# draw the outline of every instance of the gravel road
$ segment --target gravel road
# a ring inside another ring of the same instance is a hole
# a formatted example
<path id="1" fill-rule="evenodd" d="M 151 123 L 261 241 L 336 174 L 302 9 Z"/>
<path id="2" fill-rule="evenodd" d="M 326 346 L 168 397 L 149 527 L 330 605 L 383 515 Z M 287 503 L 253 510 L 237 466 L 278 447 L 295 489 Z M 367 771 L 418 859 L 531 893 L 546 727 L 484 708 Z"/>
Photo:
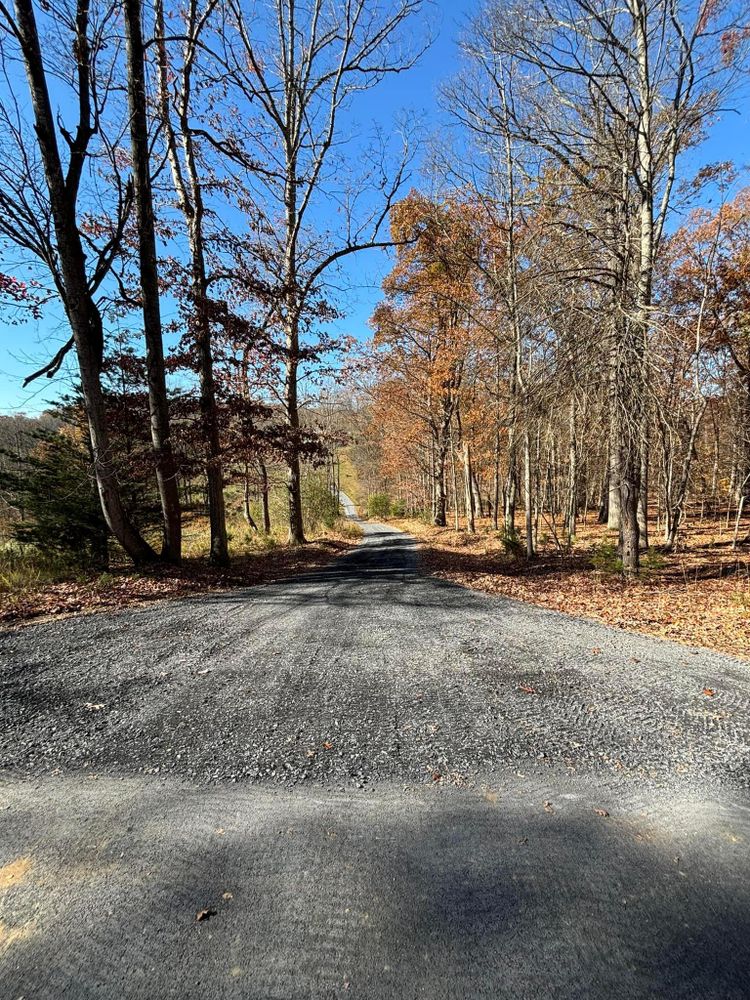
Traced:
<path id="1" fill-rule="evenodd" d="M 747 998 L 750 992 L 750 664 L 480 594 L 416 574 L 413 538 L 369 522 L 361 546 L 322 572 L 252 589 L 33 626 L 0 635 L 0 996 L 11 998 L 334 998 Z"/>

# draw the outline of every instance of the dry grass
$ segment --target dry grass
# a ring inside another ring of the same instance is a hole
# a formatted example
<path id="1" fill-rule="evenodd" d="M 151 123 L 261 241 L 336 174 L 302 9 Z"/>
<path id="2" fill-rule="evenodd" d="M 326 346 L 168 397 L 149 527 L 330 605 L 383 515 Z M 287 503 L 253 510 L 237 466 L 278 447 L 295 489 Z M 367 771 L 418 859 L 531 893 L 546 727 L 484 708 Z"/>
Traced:
<path id="1" fill-rule="evenodd" d="M 341 520 L 331 529 L 321 529 L 311 534 L 309 544 L 301 547 L 289 547 L 277 536 L 265 536 L 247 532 L 238 522 L 232 525 L 230 533 L 231 566 L 225 569 L 210 566 L 206 558 L 208 529 L 202 518 L 186 524 L 184 561 L 181 567 L 157 566 L 138 573 L 124 561 L 114 561 L 110 571 L 103 573 L 86 572 L 37 553 L 15 554 L 12 570 L 3 564 L 10 558 L 0 552 L 0 624 L 11 626 L 52 618 L 142 605 L 155 600 L 184 597 L 190 594 L 219 591 L 269 582 L 323 567 L 356 544 L 361 533 L 353 523 Z"/>
<path id="2" fill-rule="evenodd" d="M 398 520 L 396 524 L 420 538 L 420 558 L 424 570 L 459 584 L 589 618 L 614 626 L 712 649 L 750 659 L 750 546 L 731 549 L 732 533 L 723 522 L 692 519 L 686 523 L 678 551 L 669 554 L 660 552 L 657 545 L 645 558 L 641 579 L 627 583 L 618 571 L 613 534 L 598 524 L 582 525 L 571 552 L 558 547 L 552 537 L 545 539 L 535 560 L 527 562 L 524 556 L 507 551 L 502 535 L 481 521 L 476 535 L 433 527 L 416 520 Z"/>

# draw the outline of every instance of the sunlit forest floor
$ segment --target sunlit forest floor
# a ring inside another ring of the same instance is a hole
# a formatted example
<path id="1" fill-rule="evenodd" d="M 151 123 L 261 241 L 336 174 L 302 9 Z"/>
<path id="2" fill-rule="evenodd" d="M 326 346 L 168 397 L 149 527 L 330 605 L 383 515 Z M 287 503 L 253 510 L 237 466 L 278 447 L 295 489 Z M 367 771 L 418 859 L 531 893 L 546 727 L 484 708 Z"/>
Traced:
<path id="1" fill-rule="evenodd" d="M 471 588 L 515 598 L 571 614 L 592 618 L 605 624 L 721 651 L 750 659 L 750 544 L 732 548 L 734 524 L 727 525 L 726 520 L 688 519 L 684 525 L 676 552 L 661 552 L 655 523 L 652 527 L 653 549 L 644 555 L 640 580 L 628 583 L 621 576 L 616 551 L 616 534 L 593 522 L 593 515 L 589 523 L 581 526 L 571 551 L 557 544 L 551 531 L 545 535 L 541 525 L 538 556 L 528 562 L 522 552 L 514 551 L 485 519 L 477 521 L 477 534 L 433 527 L 415 519 L 399 519 L 391 522 L 420 538 L 420 559 L 423 570 Z M 739 534 L 745 537 L 750 527 L 746 521 Z"/>
<path id="2" fill-rule="evenodd" d="M 280 529 L 270 535 L 253 532 L 239 520 L 228 523 L 231 566 L 224 568 L 211 566 L 206 557 L 209 539 L 207 519 L 198 515 L 186 519 L 183 532 L 183 562 L 180 567 L 156 566 L 142 572 L 135 571 L 128 561 L 114 553 L 109 570 L 105 572 L 72 567 L 69 562 L 50 555 L 21 549 L 16 545 L 7 544 L 0 548 L 0 625 L 9 626 L 46 618 L 117 609 L 153 601 L 270 582 L 324 566 L 359 542 L 360 532 L 356 526 L 342 519 L 329 528 L 319 527 L 307 532 L 309 545 L 290 547 L 284 541 L 285 533 Z"/>

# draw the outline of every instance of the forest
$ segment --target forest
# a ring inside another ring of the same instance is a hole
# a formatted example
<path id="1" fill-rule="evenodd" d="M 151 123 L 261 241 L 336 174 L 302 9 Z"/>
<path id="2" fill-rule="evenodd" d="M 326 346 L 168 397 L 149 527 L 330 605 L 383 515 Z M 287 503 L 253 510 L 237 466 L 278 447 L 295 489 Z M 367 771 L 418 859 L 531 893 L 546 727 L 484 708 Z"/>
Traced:
<path id="1" fill-rule="evenodd" d="M 356 529 L 339 518 L 338 491 L 343 486 L 372 518 L 393 518 L 421 538 L 425 564 L 460 581 L 474 551 L 473 582 L 492 589 L 498 574 L 522 579 L 544 570 L 556 604 L 579 609 L 572 592 L 594 578 L 609 594 L 646 583 L 687 588 L 689 577 L 732 611 L 733 650 L 747 640 L 750 495 L 750 189 L 741 163 L 707 160 L 702 150 L 720 118 L 747 102 L 749 28 L 740 2 L 658 0 L 486 2 L 459 26 L 457 57 L 435 97 L 444 126 L 434 135 L 406 117 L 357 141 L 357 109 L 371 91 L 415 67 L 431 43 L 435 10 L 428 0 L 311 0 L 143 2 L 0 0 L 0 297 L 5 323 L 49 329 L 45 356 L 25 377 L 30 386 L 68 373 L 68 390 L 42 419 L 3 418 L 1 467 L 6 591 L 24 585 L 24 567 L 57 553 L 53 576 L 205 561 L 222 572 L 248 548 L 274 563 L 328 534 L 331 554 L 356 541 Z M 348 260 L 374 252 L 388 255 L 388 269 L 367 337 L 344 333 Z M 680 598 L 704 615 L 715 610 L 688 590 Z"/>

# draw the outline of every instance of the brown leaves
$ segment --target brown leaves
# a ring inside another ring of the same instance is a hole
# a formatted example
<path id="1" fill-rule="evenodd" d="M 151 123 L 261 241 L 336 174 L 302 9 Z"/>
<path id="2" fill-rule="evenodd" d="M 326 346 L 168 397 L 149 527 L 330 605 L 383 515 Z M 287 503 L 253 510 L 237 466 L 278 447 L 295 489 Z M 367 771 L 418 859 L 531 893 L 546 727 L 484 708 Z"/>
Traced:
<path id="1" fill-rule="evenodd" d="M 213 916 L 217 916 L 217 911 L 212 908 L 208 907 L 198 911 L 196 914 L 195 919 L 196 922 L 203 922 L 209 919 Z"/>
<path id="2" fill-rule="evenodd" d="M 684 522 L 685 542 L 679 553 L 663 556 L 664 567 L 650 568 L 641 580 L 626 585 L 618 575 L 597 573 L 591 564 L 591 552 L 607 540 L 605 527 L 592 524 L 580 527 L 574 551 L 563 556 L 550 548 L 541 549 L 532 567 L 508 557 L 487 524 L 479 521 L 477 533 L 466 546 L 466 534 L 427 525 L 413 518 L 404 526 L 422 541 L 419 556 L 423 570 L 458 584 L 603 622 L 615 627 L 726 652 L 746 659 L 750 658 L 750 589 L 747 578 L 737 574 L 736 555 L 715 543 L 721 540 L 717 524 L 686 517 Z M 590 656 L 607 656 L 602 647 L 592 647 Z M 634 655 L 626 661 L 637 665 L 643 658 Z"/>
<path id="3" fill-rule="evenodd" d="M 554 812 L 554 807 L 552 801 L 545 801 L 543 804 L 544 810 L 549 813 Z"/>
<path id="4" fill-rule="evenodd" d="M 333 742 L 328 741 L 324 741 L 322 745 L 323 749 L 327 751 L 333 750 L 334 746 Z"/>
<path id="5" fill-rule="evenodd" d="M 600 808 L 595 808 L 594 813 L 598 816 L 604 818 L 608 818 L 610 815 L 606 809 Z"/>
<path id="6" fill-rule="evenodd" d="M 218 591 L 233 587 L 254 585 L 295 575 L 301 571 L 324 566 L 356 544 L 350 539 L 326 538 L 306 546 L 298 548 L 277 546 L 271 550 L 253 552 L 235 559 L 229 572 L 212 567 L 205 560 L 186 560 L 181 568 L 156 566 L 146 574 L 135 576 L 125 566 L 115 567 L 104 578 L 93 573 L 89 579 L 27 586 L 20 590 L 0 593 L 0 623 L 13 624 L 39 619 L 67 616 L 98 611 L 109 611 L 131 606 L 140 606 L 156 600 L 181 597 L 194 593 Z"/>
<path id="7" fill-rule="evenodd" d="M 538 694 L 537 689 L 532 686 L 524 684 L 519 684 L 519 688 L 524 694 L 534 695 Z"/>
<path id="8" fill-rule="evenodd" d="M 704 696 L 711 698 L 715 696 L 715 692 L 714 689 L 708 687 L 704 687 L 702 692 Z"/>

